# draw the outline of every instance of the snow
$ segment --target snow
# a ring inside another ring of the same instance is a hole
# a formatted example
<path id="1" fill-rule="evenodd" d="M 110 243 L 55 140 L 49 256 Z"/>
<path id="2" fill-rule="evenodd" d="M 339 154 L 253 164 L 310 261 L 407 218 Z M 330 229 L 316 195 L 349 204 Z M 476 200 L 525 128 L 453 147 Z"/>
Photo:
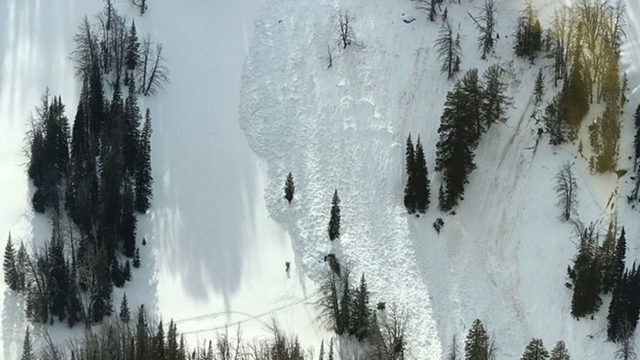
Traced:
<path id="1" fill-rule="evenodd" d="M 240 73 L 260 1 L 215 2 L 186 5 L 181 2 L 155 0 L 142 19 L 126 0 L 114 2 L 121 13 L 135 19 L 139 34 L 151 33 L 153 39 L 163 43 L 170 73 L 170 83 L 156 96 L 142 100 L 141 106 L 150 107 L 153 119 L 152 158 L 154 185 L 154 197 L 151 212 L 140 218 L 138 239 L 146 238 L 148 244 L 141 248 L 143 267 L 133 274 L 133 281 L 114 293 L 114 306 L 118 307 L 124 289 L 131 307 L 144 303 L 149 312 L 161 315 L 166 322 L 173 318 L 192 344 L 213 337 L 227 326 L 234 335 L 236 323 L 242 325 L 243 338 L 264 338 L 272 317 L 278 320 L 286 331 L 298 334 L 303 345 L 316 346 L 325 334 L 316 324 L 312 303 L 318 298 L 316 288 L 294 262 L 290 279 L 285 273 L 285 261 L 293 260 L 294 256 L 287 233 L 269 217 L 262 195 L 265 181 L 264 165 L 251 151 L 238 124 Z M 3 250 L 10 230 L 14 241 L 44 241 L 50 236 L 46 217 L 34 214 L 30 207 L 30 190 L 23 164 L 22 145 L 29 117 L 47 85 L 53 94 L 61 94 L 69 118 L 73 118 L 80 88 L 69 55 L 73 47 L 73 36 L 84 15 L 92 18 L 101 8 L 101 1 L 68 0 L 31 2 L 0 0 L 0 178 L 0 245 Z M 2 281 L 2 359 L 10 360 L 18 356 L 27 322 L 23 314 L 24 302 L 5 288 Z M 81 325 L 70 331 L 64 323 L 47 327 L 54 341 L 63 344 L 68 337 L 82 335 Z"/>
<path id="2" fill-rule="evenodd" d="M 571 291 L 565 288 L 566 269 L 575 253 L 574 226 L 560 221 L 553 190 L 553 178 L 564 161 L 573 162 L 580 190 L 579 212 L 582 222 L 598 221 L 605 227 L 613 208 L 606 209 L 609 197 L 624 199 L 626 189 L 618 193 L 616 175 L 596 176 L 589 174 L 587 162 L 576 157 L 577 146 L 550 147 L 545 136 L 536 147 L 538 125 L 533 118 L 532 90 L 539 66 L 544 66 L 547 79 L 551 77 L 550 59 L 538 59 L 535 65 L 512 57 L 512 36 L 521 1 L 498 1 L 500 38 L 494 55 L 482 62 L 477 46 L 477 32 L 466 12 L 478 13 L 477 3 L 447 6 L 453 27 L 462 33 L 463 70 L 476 67 L 482 72 L 495 62 L 507 69 L 513 103 L 507 123 L 494 126 L 481 142 L 465 199 L 454 215 L 443 215 L 433 207 L 422 218 L 408 217 L 402 205 L 404 142 L 409 133 L 422 136 L 432 181 L 432 200 L 435 204 L 440 178 L 433 170 L 437 130 L 446 92 L 454 86 L 439 73 L 433 44 L 438 30 L 410 1 L 313 1 L 276 0 L 269 2 L 259 18 L 243 78 L 241 121 L 253 150 L 267 162 L 269 179 L 265 194 L 269 211 L 292 234 L 294 250 L 311 277 L 317 280 L 325 270 L 320 258 L 332 250 L 358 273 L 365 272 L 373 290 L 373 301 L 397 302 L 407 310 L 409 359 L 442 359 L 455 334 L 460 345 L 472 320 L 479 317 L 495 338 L 499 359 L 518 358 L 531 337 L 542 338 L 549 349 L 559 340 L 565 341 L 574 358 L 610 359 L 616 347 L 605 341 L 607 297 L 595 319 L 574 320 L 570 314 Z M 629 264 L 636 259 L 639 231 L 636 211 L 628 208 L 625 201 L 614 201 L 622 224 L 626 225 L 629 242 Z M 331 244 L 326 235 L 331 193 L 338 188 L 342 202 L 342 237 Z M 341 50 L 338 41 L 338 15 L 346 11 L 350 12 L 357 45 Z M 297 186 L 294 212 L 279 198 L 283 181 L 291 170 Z M 631 85 L 638 83 L 638 74 L 630 59 L 638 59 L 638 43 L 626 43 L 624 57 Z M 629 3 L 630 39 L 638 41 L 640 6 Z M 544 22 L 550 20 L 559 1 L 534 1 Z M 630 132 L 626 130 L 621 151 L 621 167 L 629 169 Z M 436 217 L 443 217 L 446 225 L 439 236 L 431 227 Z M 638 100 L 637 87 L 630 95 L 628 113 Z M 551 98 L 553 85 L 548 79 L 544 104 Z M 327 46 L 332 50 L 333 66 L 328 69 Z M 630 129 L 629 117 L 625 115 L 625 129 Z M 408 25 L 401 20 L 417 18 Z"/>
<path id="3" fill-rule="evenodd" d="M 322 256 L 331 251 L 352 266 L 354 275 L 365 273 L 372 292 L 372 302 L 397 303 L 406 310 L 409 359 L 441 359 L 456 334 L 460 346 L 472 321 L 479 317 L 496 340 L 498 359 L 518 358 L 531 337 L 541 337 L 548 349 L 562 338 L 575 359 L 610 359 L 616 347 L 605 341 L 607 298 L 593 319 L 574 320 L 570 315 L 571 291 L 565 288 L 566 268 L 576 251 L 572 225 L 560 221 L 553 191 L 553 178 L 562 163 L 571 161 L 578 177 L 580 220 L 599 221 L 604 228 L 614 210 L 627 231 L 629 265 L 640 251 L 638 212 L 623 201 L 634 183 L 629 177 L 593 176 L 574 146 L 550 147 L 545 136 L 538 142 L 531 92 L 539 66 L 546 66 L 546 103 L 552 95 L 550 59 L 538 59 L 535 65 L 512 57 L 512 32 L 522 1 L 498 0 L 500 39 L 495 53 L 483 62 L 477 49 L 477 33 L 466 11 L 477 14 L 479 1 L 448 5 L 452 26 L 462 34 L 463 71 L 476 66 L 481 73 L 494 62 L 506 68 L 513 102 L 507 123 L 494 126 L 482 139 L 465 199 L 454 215 L 444 215 L 435 209 L 440 176 L 433 170 L 438 123 L 446 94 L 454 85 L 439 73 L 433 44 L 438 28 L 408 0 L 350 0 L 197 2 L 154 1 L 143 19 L 124 0 L 115 2 L 122 13 L 134 18 L 141 34 L 150 32 L 155 40 L 163 42 L 171 80 L 157 96 L 143 100 L 153 115 L 152 159 L 155 182 L 152 210 L 139 221 L 139 236 L 149 242 L 142 250 L 143 266 L 125 288 L 131 306 L 141 303 L 167 320 L 173 317 L 192 343 L 215 336 L 215 332 L 241 324 L 245 338 L 262 338 L 273 315 L 306 346 L 317 346 L 320 338 L 331 336 L 315 323 L 316 282 L 326 269 Z M 79 91 L 69 54 L 73 46 L 72 37 L 83 16 L 96 14 L 102 2 L 73 0 L 39 1 L 0 0 L 0 245 L 3 249 L 10 230 L 14 241 L 46 240 L 49 229 L 46 218 L 33 214 L 22 152 L 22 141 L 30 115 L 47 85 L 66 102 L 66 116 L 73 117 Z M 409 134 L 422 137 L 433 187 L 431 210 L 419 218 L 406 215 L 402 201 L 405 138 Z M 24 303 L 1 284 L 2 359 L 17 358 L 27 320 L 23 316 Z M 622 59 L 630 84 L 627 114 L 633 113 L 639 100 L 640 2 L 628 2 L 629 28 Z M 333 190 L 339 190 L 342 208 L 342 236 L 331 244 L 326 233 Z M 338 15 L 342 10 L 350 13 L 357 44 L 342 50 L 338 42 Z M 632 126 L 628 115 L 624 119 L 620 167 L 630 171 Z M 83 332 L 58 323 L 47 328 L 58 343 Z M 281 197 L 284 179 L 292 171 L 297 189 L 291 206 Z M 561 0 L 535 0 L 545 23 Z M 446 223 L 439 236 L 431 226 L 441 216 Z M 284 261 L 292 261 L 291 279 L 284 272 Z M 114 304 L 119 305 L 122 290 L 115 291 Z M 613 207 L 606 205 L 613 192 L 616 200 Z M 334 65 L 328 70 L 328 49 Z"/>

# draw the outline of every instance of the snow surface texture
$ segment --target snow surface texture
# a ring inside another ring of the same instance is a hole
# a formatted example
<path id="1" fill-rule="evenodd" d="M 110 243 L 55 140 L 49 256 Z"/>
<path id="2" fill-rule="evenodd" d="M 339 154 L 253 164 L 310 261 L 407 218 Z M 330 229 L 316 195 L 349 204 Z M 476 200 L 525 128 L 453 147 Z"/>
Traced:
<path id="1" fill-rule="evenodd" d="M 589 175 L 587 160 L 577 156 L 577 146 L 550 147 L 546 135 L 537 145 L 537 131 L 540 125 L 531 114 L 542 112 L 532 102 L 533 82 L 540 66 L 545 67 L 546 103 L 558 89 L 553 88 L 551 59 L 538 59 L 535 65 L 513 57 L 513 31 L 523 1 L 497 0 L 499 40 L 494 54 L 481 61 L 476 28 L 466 12 L 479 13 L 480 1 L 446 5 L 453 28 L 460 32 L 463 52 L 461 73 L 476 66 L 481 73 L 495 62 L 506 68 L 513 103 L 507 123 L 494 126 L 481 141 L 465 198 L 454 215 L 445 215 L 436 210 L 440 176 L 433 171 L 439 121 L 447 91 L 455 84 L 440 73 L 434 44 L 439 28 L 408 0 L 320 0 L 314 1 L 270 0 L 258 18 L 243 75 L 241 98 L 241 124 L 254 151 L 268 163 L 268 184 L 265 194 L 270 214 L 288 229 L 298 261 L 315 281 L 326 270 L 321 258 L 328 252 L 336 252 L 341 260 L 352 264 L 356 277 L 364 271 L 372 289 L 372 301 L 398 302 L 406 311 L 409 359 L 442 359 L 456 335 L 460 347 L 473 320 L 479 317 L 495 340 L 499 359 L 519 358 L 531 337 L 542 338 L 547 348 L 564 339 L 574 359 L 612 359 L 615 345 L 605 341 L 608 295 L 595 319 L 574 320 L 570 314 L 571 292 L 565 287 L 566 269 L 577 249 L 572 225 L 560 222 L 553 189 L 553 178 L 563 162 L 571 161 L 578 177 L 580 218 L 584 223 L 600 220 L 603 228 L 617 208 L 620 224 L 626 226 L 628 237 L 628 262 L 638 261 L 640 228 L 639 214 L 623 201 L 633 181 L 626 177 Z M 424 144 L 431 178 L 432 204 L 425 217 L 408 216 L 403 205 L 405 139 L 409 133 Z M 628 2 L 629 42 L 625 44 L 623 66 L 630 79 L 628 114 L 637 106 L 640 77 L 637 67 L 640 50 L 640 3 Z M 331 243 L 327 235 L 331 195 L 337 188 L 341 197 L 342 225 L 341 238 Z M 338 42 L 339 16 L 346 11 L 351 15 L 356 44 L 343 50 Z M 620 166 L 630 170 L 632 123 L 625 115 Z M 297 191 L 290 207 L 282 198 L 282 187 L 288 171 L 293 173 Z M 536 0 L 542 22 L 548 24 L 559 1 Z M 433 229 L 432 222 L 442 216 L 446 225 L 439 236 Z M 332 52 L 333 66 L 328 68 L 328 51 Z"/>
<path id="2" fill-rule="evenodd" d="M 141 107 L 150 107 L 153 120 L 152 157 L 155 185 L 151 212 L 139 218 L 138 241 L 145 237 L 148 245 L 141 248 L 143 267 L 134 273 L 132 282 L 114 292 L 114 305 L 117 309 L 124 289 L 132 308 L 142 303 L 152 312 L 161 313 L 166 323 L 171 318 L 178 321 L 178 328 L 188 334 L 189 343 L 212 338 L 228 324 L 233 335 L 239 322 L 246 338 L 264 337 L 272 316 L 278 319 L 286 330 L 299 334 L 301 343 L 316 347 L 323 332 L 314 324 L 315 312 L 310 303 L 316 299 L 316 289 L 294 262 L 290 279 L 285 274 L 285 261 L 293 261 L 294 257 L 287 234 L 269 217 L 262 194 L 265 184 L 263 166 L 250 149 L 238 124 L 240 73 L 260 1 L 179 2 L 167 0 L 154 0 L 142 19 L 126 0 L 114 1 L 120 13 L 135 21 L 141 36 L 149 32 L 155 41 L 162 42 L 170 73 L 170 83 L 154 97 L 141 99 Z M 91 19 L 103 7 L 100 0 L 76 0 L 38 1 L 0 0 L 0 199 L 0 248 L 4 249 L 9 230 L 14 242 L 35 240 L 40 243 L 49 238 L 48 218 L 33 213 L 30 205 L 31 189 L 26 175 L 22 146 L 30 115 L 47 85 L 53 94 L 61 94 L 69 119 L 73 120 L 80 90 L 69 55 L 73 48 L 73 36 L 85 14 Z M 5 287 L 0 274 L 0 309 L 2 317 L 0 358 L 8 360 L 19 357 L 27 320 L 24 316 L 24 302 Z M 82 326 L 70 330 L 62 323 L 47 328 L 54 340 L 62 344 L 71 336 L 82 335 Z"/>

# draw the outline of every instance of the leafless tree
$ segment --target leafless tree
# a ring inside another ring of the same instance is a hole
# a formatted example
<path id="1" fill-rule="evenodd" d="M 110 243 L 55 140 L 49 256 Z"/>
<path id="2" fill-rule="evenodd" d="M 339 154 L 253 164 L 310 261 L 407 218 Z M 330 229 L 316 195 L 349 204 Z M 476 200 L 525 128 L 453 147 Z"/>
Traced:
<path id="1" fill-rule="evenodd" d="M 351 21 L 352 19 L 348 12 L 343 13 L 345 14 L 340 14 L 339 25 L 340 23 L 340 41 L 344 50 L 350 45 L 354 43 L 354 38 L 353 31 L 351 25 Z"/>
<path id="2" fill-rule="evenodd" d="M 435 46 L 438 53 L 438 57 L 441 62 L 441 71 L 447 74 L 448 79 L 452 79 L 457 68 L 456 64 L 459 58 L 461 51 L 459 43 L 453 36 L 453 31 L 449 22 L 445 22 L 442 27 L 438 38 L 435 43 Z"/>
<path id="3" fill-rule="evenodd" d="M 400 360 L 404 359 L 404 353 L 406 345 L 405 338 L 406 320 L 404 311 L 400 310 L 396 304 L 392 304 L 388 310 L 378 311 L 374 319 L 373 330 L 370 340 L 369 359 L 382 360 Z"/>
<path id="4" fill-rule="evenodd" d="M 147 5 L 146 0 L 131 0 L 131 4 L 139 8 L 141 17 L 143 15 L 147 9 Z"/>
<path id="5" fill-rule="evenodd" d="M 482 59 L 486 59 L 487 54 L 490 52 L 494 45 L 494 34 L 496 25 L 495 18 L 497 10 L 494 0 L 485 0 L 485 2 L 481 14 L 477 20 L 470 12 L 469 15 L 475 23 L 480 32 L 479 41 L 479 46 L 482 50 Z"/>
<path id="6" fill-rule="evenodd" d="M 159 88 L 166 82 L 168 81 L 168 69 L 165 64 L 166 62 L 162 54 L 162 44 L 156 44 L 155 52 L 152 48 L 152 43 L 148 35 L 143 41 L 142 46 L 142 59 L 141 68 L 139 73 L 140 85 L 140 93 L 146 96 L 156 93 Z"/>
<path id="7" fill-rule="evenodd" d="M 572 215 L 576 213 L 577 207 L 577 193 L 578 189 L 576 180 L 572 170 L 572 166 L 569 162 L 563 164 L 558 173 L 556 174 L 555 179 L 556 183 L 555 188 L 557 199 L 557 204 L 562 212 L 562 219 L 566 221 L 570 220 Z"/>

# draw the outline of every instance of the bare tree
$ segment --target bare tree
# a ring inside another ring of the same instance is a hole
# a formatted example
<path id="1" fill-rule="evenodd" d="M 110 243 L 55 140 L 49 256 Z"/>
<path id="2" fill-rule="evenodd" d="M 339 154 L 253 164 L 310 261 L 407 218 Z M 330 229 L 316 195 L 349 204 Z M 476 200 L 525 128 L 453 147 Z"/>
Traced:
<path id="1" fill-rule="evenodd" d="M 435 43 L 435 46 L 438 52 L 438 56 L 441 62 L 441 71 L 447 74 L 448 79 L 452 79 L 455 72 L 458 67 L 457 63 L 460 56 L 461 50 L 459 43 L 453 36 L 453 33 L 450 22 L 446 22 L 442 27 L 438 38 Z"/>
<path id="2" fill-rule="evenodd" d="M 562 218 L 565 222 L 571 219 L 571 215 L 576 213 L 577 207 L 577 191 L 578 189 L 576 180 L 572 170 L 572 165 L 568 163 L 564 163 L 555 177 L 556 183 L 555 188 L 557 199 L 558 199 L 557 204 L 562 212 Z"/>
<path id="3" fill-rule="evenodd" d="M 354 43 L 354 38 L 353 31 L 351 25 L 351 21 L 352 19 L 348 12 L 343 13 L 345 14 L 340 14 L 339 25 L 340 23 L 340 41 L 344 50 L 350 45 Z"/>
<path id="4" fill-rule="evenodd" d="M 435 22 L 436 17 L 439 4 L 443 1 L 441 0 L 417 0 L 417 4 L 416 6 L 418 9 L 426 11 L 431 22 Z"/>
<path id="5" fill-rule="evenodd" d="M 147 9 L 147 5 L 146 0 L 131 0 L 131 4 L 139 8 L 141 17 L 143 15 Z"/>
<path id="6" fill-rule="evenodd" d="M 460 350 L 457 341 L 455 334 L 452 339 L 452 341 L 446 360 L 457 360 L 459 356 L 458 354 Z"/>
<path id="7" fill-rule="evenodd" d="M 373 332 L 370 338 L 369 356 L 368 359 L 381 360 L 399 360 L 404 359 L 404 353 L 406 345 L 405 338 L 406 320 L 404 311 L 398 309 L 397 305 L 393 304 L 388 310 L 378 311 L 379 316 L 374 314 Z"/>
<path id="8" fill-rule="evenodd" d="M 168 69 L 165 64 L 165 60 L 162 54 L 162 44 L 156 44 L 156 48 L 154 52 L 152 49 L 152 43 L 148 35 L 143 41 L 142 46 L 142 61 L 138 76 L 140 85 L 139 92 L 145 96 L 154 94 L 161 87 L 163 83 L 168 82 Z"/>
<path id="9" fill-rule="evenodd" d="M 474 18 L 472 14 L 468 13 L 480 31 L 479 42 L 479 46 L 482 50 L 482 59 L 486 59 L 487 55 L 492 49 L 494 45 L 494 34 L 496 25 L 495 18 L 497 10 L 494 0 L 485 0 L 482 12 L 478 19 Z"/>

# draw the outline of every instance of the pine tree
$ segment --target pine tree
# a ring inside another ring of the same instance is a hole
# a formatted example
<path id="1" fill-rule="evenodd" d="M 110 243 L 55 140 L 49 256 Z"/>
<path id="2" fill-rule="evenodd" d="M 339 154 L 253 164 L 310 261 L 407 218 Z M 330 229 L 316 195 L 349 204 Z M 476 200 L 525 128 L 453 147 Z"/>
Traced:
<path id="1" fill-rule="evenodd" d="M 50 309 L 49 312 L 52 316 L 57 316 L 61 322 L 66 318 L 66 311 L 69 305 L 68 299 L 70 283 L 69 274 L 64 256 L 64 250 L 62 241 L 57 234 L 57 230 L 54 229 L 48 249 L 47 259 L 48 265 L 47 283 L 49 288 L 47 301 Z"/>
<path id="2" fill-rule="evenodd" d="M 354 302 L 350 334 L 355 335 L 358 340 L 361 341 L 368 337 L 370 329 L 369 318 L 370 320 L 369 297 L 369 293 L 364 274 L 362 274 L 360 285 L 355 291 L 353 298 Z"/>
<path id="3" fill-rule="evenodd" d="M 20 284 L 18 272 L 16 265 L 16 262 L 14 250 L 11 239 L 11 233 L 9 235 L 5 249 L 3 266 L 5 283 L 8 285 L 11 290 L 16 291 L 20 289 Z"/>
<path id="4" fill-rule="evenodd" d="M 333 347 L 333 338 L 331 338 L 330 341 L 329 349 L 328 354 L 328 360 L 334 360 L 334 357 L 333 352 L 334 354 Z"/>
<path id="5" fill-rule="evenodd" d="M 135 182 L 136 186 L 136 194 L 135 205 L 137 211 L 144 214 L 149 208 L 152 195 L 152 187 L 153 179 L 151 173 L 151 127 L 151 118 L 149 109 L 147 109 L 143 129 L 140 137 L 139 144 L 138 163 Z"/>
<path id="6" fill-rule="evenodd" d="M 634 116 L 634 123 L 636 131 L 634 138 L 634 168 L 637 172 L 637 168 L 638 160 L 640 157 L 640 104 L 639 104 L 636 109 Z"/>
<path id="7" fill-rule="evenodd" d="M 17 253 L 16 260 L 16 269 L 18 284 L 18 290 L 23 292 L 26 288 L 26 277 L 28 261 L 28 255 L 25 247 L 23 242 L 21 242 L 20 246 Z"/>
<path id="8" fill-rule="evenodd" d="M 291 171 L 287 177 L 285 183 L 284 191 L 285 193 L 285 198 L 290 204 L 293 198 L 295 188 L 293 179 Z"/>
<path id="9" fill-rule="evenodd" d="M 595 227 L 592 223 L 588 228 L 583 231 L 577 256 L 576 257 L 573 268 L 576 274 L 576 279 L 573 287 L 574 291 L 572 299 L 572 314 L 576 319 L 593 313 L 598 309 L 601 304 L 601 300 L 599 296 L 601 287 L 600 266 L 597 251 L 597 235 L 594 228 Z"/>
<path id="10" fill-rule="evenodd" d="M 105 316 L 109 316 L 112 312 L 112 287 L 107 254 L 105 250 L 99 250 L 96 258 L 96 262 L 94 266 L 94 270 L 95 278 L 92 285 L 91 300 L 91 318 L 93 322 L 100 322 Z"/>
<path id="11" fill-rule="evenodd" d="M 543 119 L 545 127 L 545 131 L 550 135 L 549 142 L 552 145 L 559 145 L 566 142 L 566 127 L 560 113 L 560 98 L 556 96 L 546 105 L 545 112 Z"/>
<path id="12" fill-rule="evenodd" d="M 569 360 L 571 359 L 568 351 L 566 348 L 564 341 L 560 340 L 562 341 L 558 341 L 554 348 L 552 350 L 550 356 L 550 360 Z"/>
<path id="13" fill-rule="evenodd" d="M 135 253 L 133 261 L 133 267 L 135 268 L 139 268 L 141 264 L 141 260 L 140 255 L 139 248 L 136 248 L 135 251 Z"/>
<path id="14" fill-rule="evenodd" d="M 318 360 L 324 360 L 324 342 L 325 341 L 321 340 L 321 344 L 320 346 Z"/>
<path id="15" fill-rule="evenodd" d="M 122 202 L 122 209 L 120 219 L 120 224 L 119 228 L 120 232 L 120 238 L 122 238 L 124 255 L 130 258 L 134 256 L 135 247 L 137 222 L 134 211 L 134 195 L 131 186 L 126 185 L 124 191 Z"/>
<path id="16" fill-rule="evenodd" d="M 535 99 L 535 104 L 538 105 L 542 100 L 544 93 L 544 75 L 541 67 L 536 78 L 535 85 L 534 93 Z"/>
<path id="17" fill-rule="evenodd" d="M 123 153 L 124 167 L 126 171 L 126 176 L 127 180 L 136 178 L 136 169 L 138 164 L 137 160 L 139 156 L 145 154 L 140 154 L 141 150 L 140 133 L 139 129 L 141 120 L 140 110 L 137 101 L 137 94 L 135 90 L 135 79 L 131 78 L 129 81 L 128 94 L 125 103 L 124 110 L 123 133 Z"/>
<path id="18" fill-rule="evenodd" d="M 481 132 L 488 130 L 490 126 L 499 121 L 503 122 L 507 121 L 505 115 L 507 106 L 511 105 L 511 98 L 506 95 L 507 85 L 502 79 L 504 71 L 500 66 L 496 64 L 489 67 L 483 76 L 485 84 L 485 88 L 483 92 L 482 106 L 482 114 L 483 126 L 478 127 Z"/>
<path id="19" fill-rule="evenodd" d="M 537 339 L 533 338 L 527 346 L 520 360 L 545 360 L 549 359 L 549 353 L 544 347 L 543 343 L 541 339 Z"/>
<path id="20" fill-rule="evenodd" d="M 438 53 L 438 57 L 441 62 L 441 71 L 447 74 L 447 79 L 452 79 L 454 75 L 456 64 L 461 54 L 461 48 L 458 41 L 454 40 L 452 28 L 450 22 L 445 22 L 440 31 L 439 36 L 435 43 L 435 46 Z"/>
<path id="21" fill-rule="evenodd" d="M 128 324 L 130 320 L 130 311 L 128 305 L 126 294 L 126 293 L 123 296 L 120 307 L 119 317 L 122 322 L 126 324 Z"/>
<path id="22" fill-rule="evenodd" d="M 406 167 L 407 181 L 404 192 L 404 204 L 409 214 L 415 213 L 416 209 L 416 197 L 415 188 L 416 190 L 415 181 L 415 151 L 412 142 L 410 134 L 407 139 L 406 152 Z"/>
<path id="23" fill-rule="evenodd" d="M 424 151 L 418 136 L 415 155 L 415 173 L 413 177 L 414 179 L 416 203 L 416 210 L 421 213 L 425 213 L 430 203 L 430 185 Z"/>
<path id="24" fill-rule="evenodd" d="M 350 281 L 349 270 L 347 269 L 344 273 L 342 279 L 342 290 L 340 296 L 339 313 L 338 324 L 336 334 L 341 335 L 347 332 L 351 329 L 352 321 L 353 313 L 352 315 L 353 297 L 352 290 L 350 286 Z"/>
<path id="25" fill-rule="evenodd" d="M 337 190 L 335 190 L 333 195 L 332 202 L 331 215 L 328 228 L 328 232 L 330 240 L 332 241 L 340 237 L 340 209 L 339 205 L 340 201 Z"/>
<path id="26" fill-rule="evenodd" d="M 578 130 L 583 118 L 587 113 L 589 108 L 588 95 L 588 83 L 586 79 L 582 56 L 582 25 L 578 25 L 578 35 L 575 41 L 576 43 L 573 53 L 573 57 L 571 73 L 568 80 L 564 84 L 561 96 L 560 105 L 560 110 L 561 116 L 565 121 L 569 130 L 569 138 L 572 140 L 576 139 Z"/>
<path id="27" fill-rule="evenodd" d="M 127 39 L 126 52 L 125 58 L 127 70 L 134 71 L 138 67 L 140 60 L 140 45 L 134 21 L 132 22 Z"/>
<path id="28" fill-rule="evenodd" d="M 166 347 L 165 358 L 168 360 L 180 360 L 179 355 L 179 345 L 177 335 L 178 337 L 177 327 L 174 321 L 171 319 L 168 329 L 166 339 Z"/>
<path id="29" fill-rule="evenodd" d="M 440 210 L 448 211 L 455 207 L 459 201 L 463 199 L 464 188 L 470 173 L 476 166 L 473 161 L 475 155 L 473 151 L 477 146 L 481 132 L 479 117 L 480 112 L 479 91 L 477 70 L 473 69 L 469 71 L 447 96 L 439 130 L 440 139 L 437 144 L 436 165 L 436 171 L 441 172 L 445 186 L 440 193 Z"/>
<path id="30" fill-rule="evenodd" d="M 517 56 L 529 58 L 532 63 L 541 47 L 542 43 L 542 28 L 537 16 L 537 12 L 533 7 L 532 1 L 528 0 L 525 8 L 522 12 L 518 20 L 518 25 L 515 38 L 516 38 L 516 42 L 514 48 Z"/>
<path id="31" fill-rule="evenodd" d="M 28 326 L 25 332 L 25 337 L 23 342 L 23 346 L 22 355 L 20 359 L 23 360 L 36 360 L 36 357 L 34 353 L 33 355 L 33 350 L 31 341 L 30 336 L 29 328 Z"/>
<path id="32" fill-rule="evenodd" d="M 153 348 L 154 352 L 153 359 L 156 360 L 165 360 L 165 340 L 163 324 L 162 319 L 161 319 L 158 325 L 157 332 L 153 339 Z"/>
<path id="33" fill-rule="evenodd" d="M 144 312 L 144 305 L 141 305 L 138 312 L 138 318 L 136 326 L 136 347 L 136 355 L 135 359 L 147 359 L 149 355 L 149 339 L 146 320 Z"/>
<path id="34" fill-rule="evenodd" d="M 608 227 L 607 233 L 600 249 L 599 254 L 601 260 L 602 282 L 602 291 L 606 293 L 610 292 L 614 288 L 619 276 L 618 272 L 617 253 L 616 245 L 617 241 L 616 239 L 617 229 L 617 218 L 614 216 L 611 220 Z"/>
<path id="35" fill-rule="evenodd" d="M 487 360 L 489 355 L 489 338 L 480 320 L 476 319 L 469 330 L 465 343 L 465 360 Z"/>

